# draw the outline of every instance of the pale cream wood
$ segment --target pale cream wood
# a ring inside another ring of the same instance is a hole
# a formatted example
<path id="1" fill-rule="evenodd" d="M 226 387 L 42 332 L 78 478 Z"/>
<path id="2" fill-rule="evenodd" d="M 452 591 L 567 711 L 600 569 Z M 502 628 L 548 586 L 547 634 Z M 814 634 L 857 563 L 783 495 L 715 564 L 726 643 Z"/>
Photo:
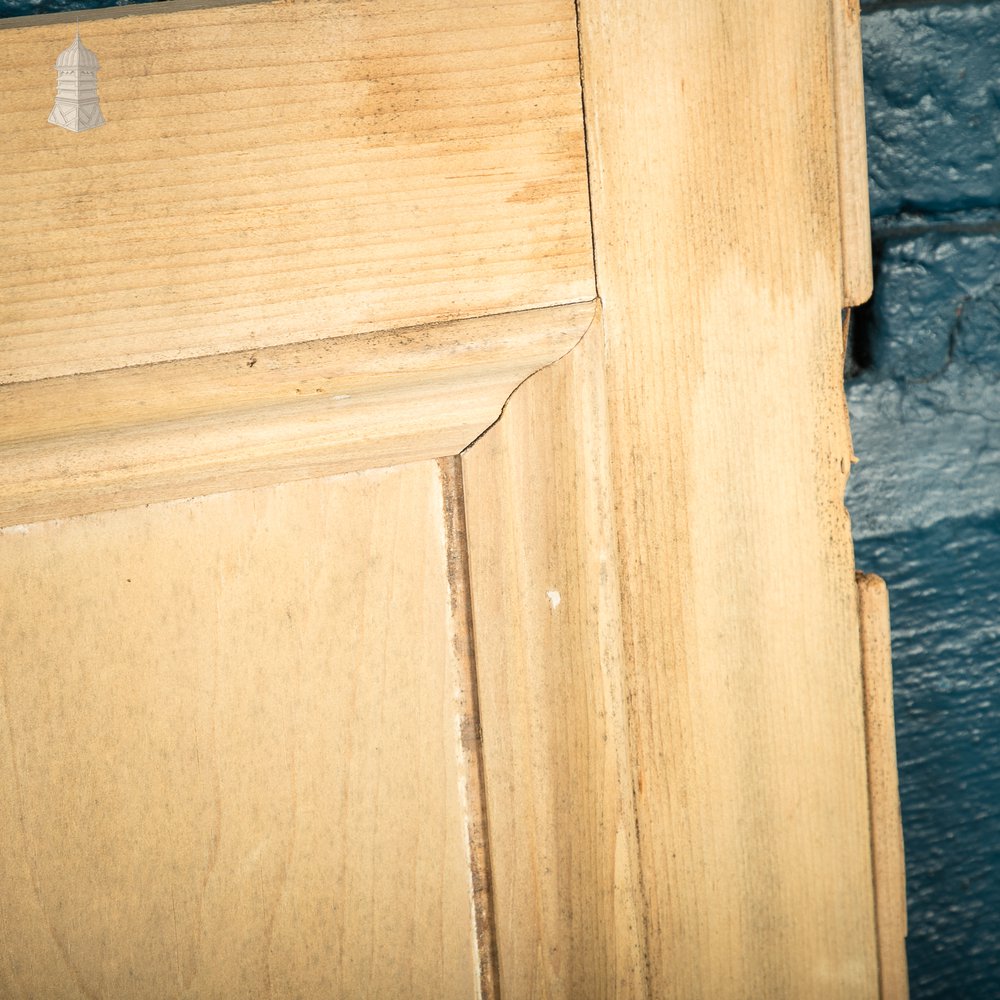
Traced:
<path id="1" fill-rule="evenodd" d="M 463 804 L 467 827 L 468 858 L 477 949 L 477 969 L 481 1000 L 499 1000 L 499 959 L 493 899 L 492 865 L 490 847 L 485 765 L 483 761 L 478 677 L 476 665 L 464 489 L 461 460 L 457 455 L 439 460 L 447 546 L 451 636 L 454 658 L 458 667 L 456 696 L 461 712 L 459 724 Z"/>
<path id="2" fill-rule="evenodd" d="M 622 685 L 621 624 L 606 435 L 606 413 L 601 381 L 601 332 L 594 328 L 568 357 L 528 381 L 510 399 L 502 419 L 463 455 L 477 661 L 501 977 L 501 996 L 523 998 L 647 997 L 643 907 L 628 749 L 629 712 Z"/>
<path id="3" fill-rule="evenodd" d="M 857 580 L 861 628 L 861 652 L 864 686 L 871 830 L 881 989 L 882 1000 L 907 1000 L 909 995 L 906 949 L 907 922 L 904 851 L 897 771 L 893 705 L 893 689 L 888 592 L 884 581 L 876 575 L 858 573 Z"/>
<path id="4" fill-rule="evenodd" d="M 468 727 L 449 586 L 442 480 L 435 462 L 0 530 L 0 995 L 10 998 L 187 998 L 471 998 L 477 996 L 462 734 Z"/>
<path id="5" fill-rule="evenodd" d="M 580 0 L 581 40 L 598 286 L 603 304 L 613 487 L 615 491 L 633 774 L 648 936 L 650 991 L 656 997 L 864 999 L 877 993 L 864 736 L 852 541 L 842 497 L 852 454 L 842 382 L 842 246 L 829 5 L 808 2 L 608 3 Z"/>
<path id="6" fill-rule="evenodd" d="M 584 368 L 561 386 L 550 369 L 515 392 L 500 423 L 469 451 L 466 464 L 472 573 L 502 988 L 515 996 L 864 1000 L 878 995 L 858 614 L 849 525 L 842 499 L 851 453 L 842 381 L 843 250 L 832 28 L 829 5 L 709 2 L 689 5 L 580 0 L 581 46 L 597 272 L 604 319 L 561 364 Z M 586 414 L 597 429 L 576 431 L 608 454 L 607 492 L 612 532 L 594 514 L 602 490 L 588 483 L 578 448 L 560 432 L 563 412 Z M 504 442 L 505 423 L 541 379 L 547 396 Z M 607 586 L 620 587 L 621 653 L 617 652 L 615 613 L 603 607 Z M 500 559 L 504 583 L 479 583 L 487 564 Z"/>
<path id="7" fill-rule="evenodd" d="M 139 15 L 94 11 L 81 35 L 99 59 L 98 88 L 106 125 L 77 135 L 46 123 L 55 93 L 55 58 L 73 38 L 75 14 L 0 26 L 0 170 L 5 188 L 0 217 L 5 267 L 0 292 L 0 382 L 70 374 L 575 301 L 594 297 L 574 9 L 568 0 L 469 4 L 461 0 L 410 0 L 389 4 L 367 0 L 306 0 L 191 9 L 165 2 Z"/>
<path id="8" fill-rule="evenodd" d="M 872 262 L 865 117 L 864 86 L 862 67 L 860 0 L 830 0 L 832 8 L 835 102 L 838 142 L 839 168 L 839 186 L 843 258 L 843 304 L 848 307 L 866 302 L 872 291 Z"/>
<path id="9" fill-rule="evenodd" d="M 138 504 L 456 454 L 496 419 L 511 391 L 528 375 L 559 358 L 578 341 L 595 313 L 593 301 L 511 314 L 66 377 L 0 386 L 0 524 L 22 523 Z"/>
<path id="10" fill-rule="evenodd" d="M 849 40 L 832 5 L 579 0 L 601 319 L 570 354 L 514 391 L 499 422 L 455 460 L 16 527 L 0 532 L 1 722 L 0 818 L 0 936 L 0 994 L 85 996 L 456 996 L 866 1000 L 879 992 L 857 593 L 842 494 L 851 455 L 842 390 L 839 306 L 857 298 L 857 204 L 848 189 Z M 593 295 L 572 3 L 375 3 L 347 0 L 94 17 L 83 38 L 102 58 L 101 99 L 109 124 L 31 153 L 32 170 L 12 182 L 40 223 L 21 217 L 9 258 L 22 269 L 0 356 L 0 380 L 83 374 L 9 388 L 21 408 L 8 468 L 31 486 L 14 521 L 155 498 L 175 480 L 186 493 L 416 457 L 449 454 L 486 425 L 470 422 L 454 444 L 442 436 L 476 404 L 495 415 L 528 354 L 527 375 L 573 342 L 562 323 L 504 345 L 507 316 L 462 354 L 453 327 L 374 333 L 406 324 L 588 299 Z M 26 121 L 52 99 L 35 59 L 66 44 L 45 21 L 4 31 L 15 94 L 4 124 L 13 144 L 36 141 Z M 349 433 L 317 390 L 344 378 L 355 398 Z M 74 462 L 78 449 L 108 477 L 105 491 Z M 594 309 L 583 301 L 562 312 L 583 325 Z M 248 99 L 254 123 L 234 117 Z"/>

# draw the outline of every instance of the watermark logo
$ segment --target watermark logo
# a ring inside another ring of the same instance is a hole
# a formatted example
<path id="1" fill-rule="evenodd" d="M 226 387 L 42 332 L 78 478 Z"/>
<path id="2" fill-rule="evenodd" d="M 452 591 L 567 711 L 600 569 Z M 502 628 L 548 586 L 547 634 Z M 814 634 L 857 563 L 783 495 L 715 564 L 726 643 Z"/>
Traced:
<path id="1" fill-rule="evenodd" d="M 98 100 L 96 75 L 99 65 L 96 55 L 81 43 L 78 27 L 75 41 L 58 56 L 55 65 L 57 76 L 57 87 L 55 103 L 47 122 L 78 133 L 105 124 Z"/>

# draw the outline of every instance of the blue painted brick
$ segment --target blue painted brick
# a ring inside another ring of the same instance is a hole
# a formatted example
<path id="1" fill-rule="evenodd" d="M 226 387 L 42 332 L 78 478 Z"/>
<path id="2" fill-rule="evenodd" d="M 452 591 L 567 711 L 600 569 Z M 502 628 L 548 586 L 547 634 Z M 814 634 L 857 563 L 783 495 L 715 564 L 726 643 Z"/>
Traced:
<path id="1" fill-rule="evenodd" d="M 1000 373 L 1000 269 L 978 293 L 963 304 L 962 311 L 956 331 L 956 340 L 954 354 L 957 359 L 971 362 L 984 369 Z"/>
<path id="2" fill-rule="evenodd" d="M 859 541 L 855 546 L 859 564 L 884 576 L 889 586 L 893 632 L 897 749 L 906 856 L 909 929 L 907 945 L 912 1000 L 996 1000 L 1000 983 L 1000 643 L 1000 593 L 995 582 L 1000 560 L 1000 513 L 984 517 L 941 520 L 930 528 Z"/>
<path id="3" fill-rule="evenodd" d="M 876 281 L 870 309 L 871 350 L 876 374 L 894 378 L 932 378 L 955 360 L 989 371 L 1000 372 L 1000 225 L 997 232 L 965 233 L 932 231 L 909 237 L 881 241 L 876 254 Z"/>
<path id="4" fill-rule="evenodd" d="M 982 514 L 1000 509 L 1000 379 L 953 364 L 943 375 L 923 383 L 865 377 L 851 381 L 847 389 L 854 449 L 860 461 L 851 469 L 845 500 L 851 516 L 854 541 L 932 525 L 943 518 Z M 859 554 L 858 565 L 870 569 Z"/>
<path id="5" fill-rule="evenodd" d="M 905 210 L 940 211 L 1000 204 L 1000 2 L 873 9 L 862 16 L 871 208 L 874 216 L 896 214 Z"/>
<path id="6" fill-rule="evenodd" d="M 53 13 L 75 10 L 95 9 L 116 6 L 124 6 L 139 3 L 155 2 L 155 0 L 0 0 L 0 18 L 26 16 L 38 14 Z"/>

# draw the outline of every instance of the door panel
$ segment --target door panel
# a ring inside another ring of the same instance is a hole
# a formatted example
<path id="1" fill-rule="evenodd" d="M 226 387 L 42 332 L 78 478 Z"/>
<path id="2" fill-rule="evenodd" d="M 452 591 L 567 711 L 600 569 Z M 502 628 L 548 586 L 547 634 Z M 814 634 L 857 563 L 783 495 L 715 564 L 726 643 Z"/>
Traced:
<path id="1" fill-rule="evenodd" d="M 285 344 L 593 298 L 594 292 L 575 12 L 572 0 L 472 4 L 431 0 L 243 3 L 193 9 L 184 1 L 82 13 L 82 40 L 99 57 L 98 87 L 106 125 L 77 135 L 46 123 L 54 97 L 56 56 L 73 40 L 73 16 L 0 20 L 0 121 L 5 198 L 0 203 L 0 231 L 5 239 L 5 294 L 0 300 L 0 383 Z"/>
<path id="2" fill-rule="evenodd" d="M 463 690 L 451 629 L 442 486 L 436 464 L 423 464 L 9 529 L 0 532 L 0 627 L 2 711 L 0 733 L 0 997 L 24 997 L 471 997 L 477 994 L 464 787 L 459 751 Z"/>

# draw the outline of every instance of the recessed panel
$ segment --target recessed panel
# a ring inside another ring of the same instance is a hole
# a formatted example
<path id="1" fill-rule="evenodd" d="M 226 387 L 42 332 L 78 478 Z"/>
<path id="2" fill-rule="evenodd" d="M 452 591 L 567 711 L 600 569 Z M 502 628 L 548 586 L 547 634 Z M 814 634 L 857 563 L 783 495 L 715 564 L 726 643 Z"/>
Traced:
<path id="1" fill-rule="evenodd" d="M 14 381 L 287 343 L 586 299 L 594 293 L 574 4 L 568 0 L 474 4 L 420 0 L 390 4 L 359 0 L 308 0 L 190 9 L 168 3 L 127 15 L 95 14 L 81 23 L 82 42 L 98 58 L 97 88 L 104 125 L 77 133 L 47 122 L 56 98 L 56 60 L 76 34 L 70 18 L 34 20 L 0 28 L 0 169 L 6 189 L 0 212 L 5 262 L 0 287 L 0 381 Z"/>

